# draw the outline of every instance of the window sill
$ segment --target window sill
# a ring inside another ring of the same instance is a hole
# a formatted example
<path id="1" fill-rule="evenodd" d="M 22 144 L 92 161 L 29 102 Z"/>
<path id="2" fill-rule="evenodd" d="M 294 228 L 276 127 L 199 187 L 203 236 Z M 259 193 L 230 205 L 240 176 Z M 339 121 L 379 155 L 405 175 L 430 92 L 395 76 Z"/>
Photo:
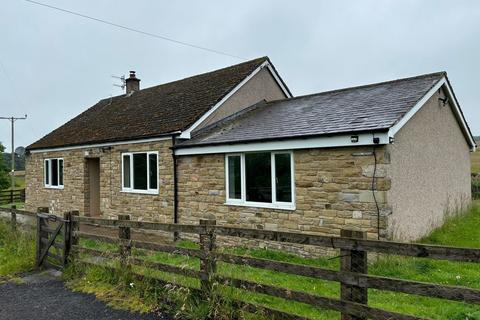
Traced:
<path id="1" fill-rule="evenodd" d="M 50 189 L 59 190 L 63 190 L 64 188 L 64 186 L 44 186 L 45 189 Z"/>
<path id="2" fill-rule="evenodd" d="M 227 201 L 223 204 L 233 206 L 251 207 L 264 208 L 272 209 L 285 210 L 292 211 L 296 210 L 296 208 L 294 204 L 276 204 L 270 203 L 250 202 L 235 202 Z"/>
<path id="3" fill-rule="evenodd" d="M 121 190 L 121 193 L 139 194 L 148 195 L 158 195 L 159 193 L 159 191 L 157 190 L 150 191 L 146 190 Z"/>

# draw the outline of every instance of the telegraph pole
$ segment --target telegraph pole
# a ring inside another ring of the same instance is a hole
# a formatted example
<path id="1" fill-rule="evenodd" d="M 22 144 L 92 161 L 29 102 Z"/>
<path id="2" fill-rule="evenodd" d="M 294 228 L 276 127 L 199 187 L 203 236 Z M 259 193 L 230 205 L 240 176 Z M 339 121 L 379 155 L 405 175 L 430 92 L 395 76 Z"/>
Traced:
<path id="1" fill-rule="evenodd" d="M 10 120 L 11 124 L 11 189 L 13 193 L 13 190 L 15 185 L 14 181 L 15 163 L 15 154 L 14 149 L 15 151 L 14 144 L 14 124 L 16 120 L 23 120 L 27 119 L 26 113 L 24 117 L 0 117 L 0 119 Z"/>

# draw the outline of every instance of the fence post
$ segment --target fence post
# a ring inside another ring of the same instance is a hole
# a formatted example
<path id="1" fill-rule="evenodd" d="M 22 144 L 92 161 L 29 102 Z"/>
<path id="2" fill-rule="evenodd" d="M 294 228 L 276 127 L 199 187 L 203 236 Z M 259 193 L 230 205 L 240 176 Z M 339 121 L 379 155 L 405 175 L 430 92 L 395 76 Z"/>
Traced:
<path id="1" fill-rule="evenodd" d="M 76 221 L 74 221 L 74 218 L 79 216 L 79 210 L 75 210 L 70 212 L 70 216 L 69 239 L 68 252 L 67 250 L 66 256 L 70 258 L 69 261 L 74 261 L 76 256 L 76 251 L 71 249 L 74 246 L 78 246 L 79 244 L 79 237 L 77 233 L 80 229 L 80 224 Z"/>
<path id="2" fill-rule="evenodd" d="M 216 237 L 213 226 L 217 225 L 215 219 L 200 219 L 199 224 L 203 227 L 201 232 L 199 235 L 200 247 L 204 254 L 200 261 L 201 283 L 201 290 L 205 295 L 208 298 L 211 294 L 213 286 L 213 281 L 214 275 L 216 271 L 216 261 L 214 252 L 216 244 Z"/>
<path id="3" fill-rule="evenodd" d="M 37 230 L 36 249 L 36 269 L 40 268 L 40 260 L 42 248 L 43 248 L 42 243 L 42 227 L 44 224 L 44 220 L 37 215 Z M 49 212 L 49 208 L 47 207 L 38 207 L 37 209 L 37 213 L 47 213 Z"/>
<path id="4" fill-rule="evenodd" d="M 10 203 L 13 204 L 14 202 L 13 191 L 14 193 L 13 189 L 13 185 L 12 188 L 10 191 Z"/>
<path id="5" fill-rule="evenodd" d="M 68 261 L 68 257 L 70 249 L 70 243 L 71 239 L 70 232 L 71 234 L 72 213 L 70 210 L 69 212 L 65 212 L 64 215 L 63 220 L 64 218 L 63 226 L 64 230 L 63 231 L 63 267 L 67 266 Z"/>
<path id="6" fill-rule="evenodd" d="M 368 272 L 367 265 L 367 251 L 349 250 L 342 249 L 340 252 L 341 260 L 340 270 L 343 271 L 366 274 Z M 341 284 L 341 299 L 345 301 L 349 301 L 364 304 L 368 304 L 368 288 L 365 288 L 353 285 Z M 366 238 L 366 232 L 341 229 L 341 237 L 364 239 Z M 341 319 L 344 320 L 363 320 L 368 319 L 365 317 L 359 317 L 346 314 L 342 314 Z"/>
<path id="7" fill-rule="evenodd" d="M 16 205 L 12 205 L 11 208 L 11 227 L 14 232 L 16 230 L 17 222 L 17 218 L 15 210 L 16 210 Z"/>
<path id="8" fill-rule="evenodd" d="M 126 266 L 128 261 L 128 257 L 130 256 L 131 252 L 131 245 L 129 240 L 131 239 L 131 232 L 130 227 L 124 227 L 120 226 L 119 228 L 120 250 L 120 261 L 122 268 Z M 118 220 L 121 221 L 126 221 L 130 220 L 130 215 L 118 215 Z"/>

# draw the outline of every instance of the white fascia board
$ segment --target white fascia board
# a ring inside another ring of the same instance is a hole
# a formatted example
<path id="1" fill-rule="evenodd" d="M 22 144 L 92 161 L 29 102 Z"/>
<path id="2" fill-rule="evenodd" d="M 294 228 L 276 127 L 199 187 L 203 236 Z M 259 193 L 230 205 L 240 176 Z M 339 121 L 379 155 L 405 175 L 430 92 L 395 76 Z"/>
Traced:
<path id="1" fill-rule="evenodd" d="M 131 144 L 135 144 L 160 141 L 171 140 L 171 135 L 166 137 L 161 137 L 151 138 L 136 140 L 130 140 L 122 141 L 107 143 L 93 144 L 89 144 L 65 147 L 39 149 L 31 150 L 30 153 L 40 153 L 47 152 L 64 151 L 80 149 L 89 148 L 93 148 L 113 146 L 120 145 Z M 174 134 L 176 133 L 171 133 Z"/>
<path id="2" fill-rule="evenodd" d="M 446 81 L 445 85 L 447 92 L 449 96 L 449 100 L 453 102 L 452 103 L 454 107 L 454 111 L 460 123 L 465 136 L 468 137 L 468 140 L 471 147 L 471 151 L 474 152 L 476 151 L 476 144 L 474 139 L 469 130 L 460 108 L 460 107 L 457 102 L 453 93 L 453 90 L 450 85 L 448 81 Z"/>
<path id="3" fill-rule="evenodd" d="M 185 155 L 196 155 L 204 154 L 227 153 L 246 152 L 265 151 L 288 150 L 316 148 L 343 147 L 349 147 L 370 145 L 374 145 L 373 141 L 373 137 L 377 137 L 380 138 L 380 145 L 389 144 L 389 139 L 388 135 L 385 131 L 384 133 L 364 133 L 356 134 L 354 133 L 331 136 L 297 139 L 282 140 L 274 141 L 262 142 L 242 143 L 226 145 L 203 146 L 191 147 L 187 148 L 175 149 L 175 154 L 180 156 Z M 354 143 L 351 142 L 351 136 L 354 135 L 358 136 L 358 142 Z"/>
<path id="4" fill-rule="evenodd" d="M 433 87 L 416 103 L 414 107 L 407 112 L 396 124 L 389 129 L 388 135 L 393 138 L 398 131 L 417 113 L 420 109 L 433 95 L 438 90 L 439 90 L 446 81 L 447 79 L 443 78 Z"/>
<path id="5" fill-rule="evenodd" d="M 413 108 L 409 111 L 393 126 L 389 129 L 388 136 L 393 138 L 395 135 L 426 103 L 440 88 L 445 87 L 450 99 L 448 100 L 452 101 L 453 107 L 453 111 L 459 121 L 462 130 L 470 145 L 472 152 L 476 149 L 474 140 L 469 131 L 466 122 L 461 113 L 460 108 L 455 99 L 453 93 L 452 89 L 449 84 L 446 78 L 444 77 L 433 87 L 417 102 Z"/>
<path id="6" fill-rule="evenodd" d="M 251 79 L 257 74 L 264 68 L 267 67 L 273 76 L 277 83 L 288 98 L 292 97 L 289 92 L 285 87 L 280 79 L 279 75 L 275 71 L 267 60 L 258 67 L 249 75 L 243 80 L 231 91 L 226 95 L 208 111 L 201 116 L 194 124 L 184 131 L 183 131 L 179 137 L 181 139 L 191 139 L 191 132 L 207 119 L 223 104 L 242 87 Z"/>
<path id="7" fill-rule="evenodd" d="M 293 97 L 289 91 L 285 86 L 279 75 L 269 62 L 267 65 L 267 66 L 269 70 L 273 76 L 279 86 L 288 99 Z"/>

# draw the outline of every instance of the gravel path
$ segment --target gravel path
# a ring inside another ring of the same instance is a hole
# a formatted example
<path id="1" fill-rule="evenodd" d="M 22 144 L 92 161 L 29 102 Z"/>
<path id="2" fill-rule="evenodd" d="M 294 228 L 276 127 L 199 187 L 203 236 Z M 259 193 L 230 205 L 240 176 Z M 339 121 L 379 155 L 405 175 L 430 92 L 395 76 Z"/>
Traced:
<path id="1" fill-rule="evenodd" d="M 44 275 L 31 275 L 23 278 L 20 284 L 9 282 L 0 285 L 0 319 L 19 320 L 35 319 L 36 320 L 58 320 L 62 319 L 75 320 L 157 320 L 168 320 L 169 318 L 162 316 L 150 314 L 145 315 L 123 311 L 115 310 L 109 307 L 104 303 L 96 299 L 93 295 L 81 293 L 73 292 L 64 287 L 63 283 L 59 280 L 52 276 L 43 274 Z"/>

